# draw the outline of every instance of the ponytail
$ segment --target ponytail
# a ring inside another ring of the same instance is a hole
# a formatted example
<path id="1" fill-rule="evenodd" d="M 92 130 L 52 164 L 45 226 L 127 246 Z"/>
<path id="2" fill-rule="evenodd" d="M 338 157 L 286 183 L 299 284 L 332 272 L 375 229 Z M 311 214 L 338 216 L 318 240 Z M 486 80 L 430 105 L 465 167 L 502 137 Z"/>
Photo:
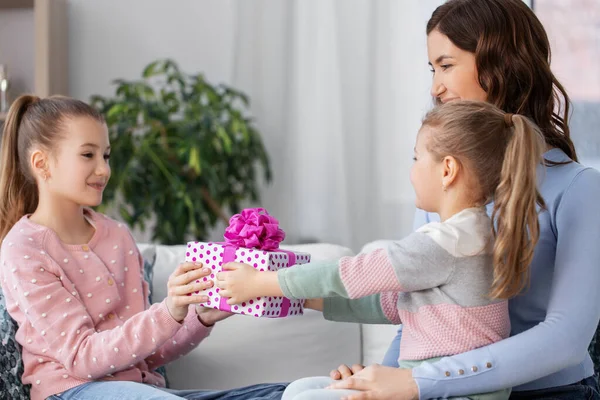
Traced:
<path id="1" fill-rule="evenodd" d="M 494 278 L 491 294 L 492 298 L 509 298 L 515 296 L 525 288 L 529 281 L 529 267 L 533 258 L 534 250 L 539 238 L 538 206 L 545 208 L 544 201 L 537 189 L 537 169 L 540 165 L 544 149 L 543 135 L 537 127 L 526 118 L 520 115 L 505 114 L 505 119 L 511 135 L 506 148 L 500 174 L 500 182 L 495 191 L 492 220 L 496 223 L 494 227 L 495 241 L 493 253 L 494 265 Z"/>
<path id="2" fill-rule="evenodd" d="M 472 204 L 481 206 L 495 201 L 492 217 L 495 240 L 493 252 L 494 278 L 490 294 L 492 298 L 509 298 L 518 294 L 529 281 L 529 268 L 539 236 L 538 211 L 536 206 L 545 207 L 544 202 L 537 189 L 537 169 L 543 167 L 544 137 L 539 128 L 527 118 L 521 115 L 507 114 L 492 104 L 475 101 L 457 101 L 438 106 L 426 115 L 423 124 L 435 129 L 429 143 L 429 149 L 439 161 L 446 155 L 452 155 L 465 164 L 473 178 L 469 180 L 467 190 L 473 193 Z"/>
<path id="3" fill-rule="evenodd" d="M 18 98 L 10 107 L 3 131 L 0 158 L 0 242 L 4 238 L 13 225 L 24 215 L 34 211 L 38 202 L 38 193 L 36 184 L 29 172 L 27 155 L 19 151 L 20 145 L 24 138 L 19 138 L 21 122 L 29 107 L 40 100 L 36 96 L 25 95 Z"/>

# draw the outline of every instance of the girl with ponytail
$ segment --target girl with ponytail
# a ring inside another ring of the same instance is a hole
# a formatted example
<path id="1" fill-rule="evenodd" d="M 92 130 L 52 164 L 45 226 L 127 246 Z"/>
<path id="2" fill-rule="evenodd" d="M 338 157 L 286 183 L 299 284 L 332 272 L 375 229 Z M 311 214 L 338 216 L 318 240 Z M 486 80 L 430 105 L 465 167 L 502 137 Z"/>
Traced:
<path id="1" fill-rule="evenodd" d="M 168 280 L 168 296 L 164 301 L 150 305 L 148 301 L 148 285 L 142 276 L 143 260 L 129 231 L 123 224 L 91 210 L 101 202 L 103 190 L 110 176 L 110 147 L 107 127 L 102 117 L 95 109 L 80 101 L 64 97 L 38 98 L 34 96 L 21 96 L 11 106 L 3 134 L 0 167 L 0 281 L 8 312 L 18 325 L 16 339 L 22 347 L 24 370 L 22 383 L 30 386 L 31 400 L 109 399 L 249 399 L 272 398 L 282 392 L 283 385 L 265 385 L 220 392 L 166 390 L 164 379 L 156 369 L 190 351 L 210 333 L 210 327 L 231 314 L 196 306 L 208 298 L 194 294 L 213 285 L 201 279 L 211 273 L 198 263 L 185 263 L 178 266 Z"/>
<path id="2" fill-rule="evenodd" d="M 436 107 L 426 115 L 417 138 L 411 181 L 415 190 L 417 207 L 440 215 L 440 222 L 429 223 L 402 240 L 393 243 L 387 248 L 333 262 L 316 262 L 274 272 L 258 272 L 250 265 L 233 263 L 223 266 L 228 271 L 219 274 L 217 283 L 221 296 L 230 297 L 229 304 L 237 304 L 260 296 L 281 296 L 304 299 L 324 299 L 318 309 L 327 304 L 338 320 L 404 324 L 399 367 L 408 368 L 501 341 L 511 334 L 507 299 L 518 295 L 528 284 L 529 268 L 539 236 L 538 213 L 545 205 L 537 189 L 537 176 L 545 148 L 544 137 L 537 126 L 524 116 L 505 113 L 488 102 L 458 101 Z M 308 378 L 292 383 L 285 391 L 283 400 L 322 399 L 338 399 L 359 394 L 351 390 L 329 390 L 324 388 L 332 384 L 331 378 Z M 511 390 L 505 389 L 483 394 L 467 393 L 471 399 L 507 399 Z M 494 199 L 495 205 L 492 219 L 488 216 L 485 206 Z M 455 371 L 445 371 L 444 375 L 466 375 L 465 366 Z M 482 368 L 492 368 L 493 364 L 488 361 Z"/>

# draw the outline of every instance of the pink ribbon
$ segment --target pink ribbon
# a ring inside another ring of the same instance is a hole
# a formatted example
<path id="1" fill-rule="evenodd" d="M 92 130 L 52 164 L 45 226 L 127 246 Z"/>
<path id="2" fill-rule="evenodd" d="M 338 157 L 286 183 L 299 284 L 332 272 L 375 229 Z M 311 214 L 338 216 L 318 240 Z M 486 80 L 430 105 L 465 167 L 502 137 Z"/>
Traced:
<path id="1" fill-rule="evenodd" d="M 279 244 L 285 237 L 285 232 L 279 227 L 279 223 L 277 219 L 269 215 L 265 209 L 261 208 L 244 209 L 240 214 L 236 214 L 230 218 L 230 224 L 226 230 L 224 236 L 226 243 L 222 243 L 224 247 L 223 264 L 235 261 L 235 255 L 236 251 L 239 247 L 250 248 L 254 248 L 265 251 L 277 251 L 286 253 L 288 256 L 287 268 L 296 264 L 296 254 L 290 251 L 279 249 Z M 288 315 L 292 303 L 289 299 L 284 296 L 279 317 L 284 317 Z M 231 312 L 231 305 L 227 304 L 227 300 L 221 296 L 219 307 L 222 310 Z"/>
<path id="2" fill-rule="evenodd" d="M 240 214 L 233 215 L 230 219 L 229 224 L 225 231 L 224 237 L 226 242 L 239 247 L 252 248 L 268 251 L 273 251 L 279 249 L 279 244 L 285 237 L 285 232 L 279 227 L 279 223 L 277 219 L 269 215 L 265 209 L 261 208 L 244 209 Z"/>

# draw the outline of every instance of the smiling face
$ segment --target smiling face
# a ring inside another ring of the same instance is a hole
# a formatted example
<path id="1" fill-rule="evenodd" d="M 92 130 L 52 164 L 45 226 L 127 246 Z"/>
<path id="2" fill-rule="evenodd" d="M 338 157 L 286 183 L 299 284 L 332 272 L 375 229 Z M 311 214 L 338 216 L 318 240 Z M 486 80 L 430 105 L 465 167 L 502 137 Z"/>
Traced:
<path id="1" fill-rule="evenodd" d="M 438 101 L 444 103 L 455 100 L 472 100 L 487 101 L 487 94 L 479 84 L 475 58 L 475 54 L 461 49 L 454 45 L 450 39 L 435 29 L 427 36 L 428 59 L 433 71 L 433 79 L 431 89 L 431 95 Z"/>
<path id="2" fill-rule="evenodd" d="M 46 190 L 48 195 L 61 202 L 69 202 L 84 206 L 94 207 L 100 204 L 102 200 L 102 194 L 111 173 L 109 163 L 110 149 L 108 131 L 106 125 L 88 117 L 67 118 L 64 122 L 63 134 L 48 158 L 48 171 L 49 179 L 45 184 L 40 186 L 40 190 Z"/>

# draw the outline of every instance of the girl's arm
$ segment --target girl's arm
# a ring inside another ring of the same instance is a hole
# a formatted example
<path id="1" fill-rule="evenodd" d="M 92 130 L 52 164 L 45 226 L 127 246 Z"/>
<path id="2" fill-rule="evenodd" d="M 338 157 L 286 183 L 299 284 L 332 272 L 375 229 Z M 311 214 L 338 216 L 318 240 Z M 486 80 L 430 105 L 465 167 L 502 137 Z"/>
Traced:
<path id="1" fill-rule="evenodd" d="M 148 356 L 146 360 L 151 369 L 155 369 L 185 355 L 191 351 L 203 340 L 208 337 L 212 329 L 203 325 L 200 321 L 195 310 L 195 306 L 191 305 L 187 315 L 181 325 L 181 327 L 174 336 L 165 342 Z M 145 301 L 145 310 L 149 309 L 151 306 L 149 302 L 149 285 L 143 278 L 142 282 L 143 288 L 143 294 Z M 140 265 L 140 273 L 143 277 L 143 257 L 138 253 L 138 261 Z M 142 340 L 151 340 L 151 338 L 145 338 Z"/>
<path id="2" fill-rule="evenodd" d="M 115 372 L 126 369 L 138 360 L 143 360 L 178 332 L 181 326 L 170 314 L 164 302 L 155 304 L 145 311 L 132 316 L 121 326 L 96 333 L 93 317 L 76 295 L 70 292 L 62 285 L 60 270 L 43 254 L 38 249 L 15 246 L 11 247 L 11 258 L 3 257 L 2 274 L 2 286 L 6 295 L 8 311 L 20 326 L 26 326 L 24 341 L 37 354 L 42 354 L 58 361 L 74 376 L 83 380 L 98 379 Z"/>
<path id="3" fill-rule="evenodd" d="M 600 247 L 597 242 L 600 237 L 600 213 L 598 209 L 598 199 L 600 195 L 600 172 L 587 168 L 578 174 L 562 197 L 561 202 L 555 212 L 556 255 L 552 283 L 545 320 L 534 327 L 510 338 L 470 352 L 445 358 L 435 363 L 425 363 L 411 371 L 419 387 L 421 399 L 456 396 L 495 391 L 504 388 L 518 386 L 547 376 L 548 384 L 565 384 L 570 382 L 558 382 L 549 375 L 581 363 L 587 356 L 587 349 L 600 320 L 600 292 L 597 285 L 600 280 Z M 457 373 L 460 368 L 465 372 L 462 376 Z M 581 376 L 572 378 L 579 380 Z"/>
<path id="4" fill-rule="evenodd" d="M 437 243 L 434 237 L 427 233 L 416 232 L 401 241 L 392 243 L 387 249 L 380 249 L 373 252 L 352 257 L 344 257 L 338 262 L 318 262 L 295 266 L 274 272 L 258 272 L 248 265 L 237 263 L 231 263 L 224 266 L 225 272 L 219 273 L 217 277 L 222 296 L 229 297 L 228 304 L 235 304 L 260 296 L 283 296 L 295 299 L 303 299 L 333 297 L 341 297 L 355 299 L 380 293 L 417 291 L 442 285 L 448 280 L 454 270 L 455 258 Z"/>

